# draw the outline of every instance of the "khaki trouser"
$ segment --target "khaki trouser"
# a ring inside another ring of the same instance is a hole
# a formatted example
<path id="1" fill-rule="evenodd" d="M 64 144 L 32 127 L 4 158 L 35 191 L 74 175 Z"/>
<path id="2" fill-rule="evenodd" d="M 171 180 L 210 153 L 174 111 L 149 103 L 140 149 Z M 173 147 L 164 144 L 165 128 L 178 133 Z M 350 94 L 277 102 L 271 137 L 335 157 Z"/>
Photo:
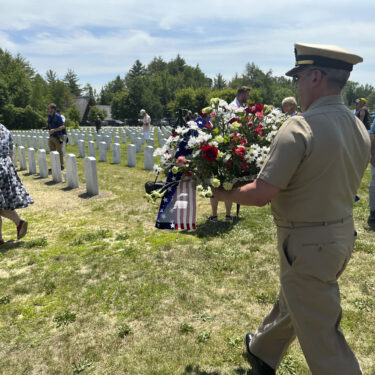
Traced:
<path id="1" fill-rule="evenodd" d="M 337 280 L 345 268 L 350 258 L 355 239 L 353 219 L 349 217 L 338 223 L 305 227 L 297 224 L 294 228 L 290 225 L 277 222 L 278 246 L 280 261 L 280 276 L 281 288 L 278 300 L 269 314 L 259 328 L 250 346 L 252 352 L 272 367 L 276 369 L 292 341 L 297 337 L 302 349 L 309 367 L 313 375 L 358 375 L 362 374 L 360 367 L 343 334 L 339 325 L 342 313 L 340 305 L 340 295 Z"/>
<path id="2" fill-rule="evenodd" d="M 60 160 L 61 168 L 65 167 L 64 166 L 64 162 L 62 146 L 63 144 L 59 142 L 59 141 L 56 137 L 52 136 L 50 136 L 48 140 L 48 144 L 50 149 L 50 151 L 58 151 L 60 156 Z"/>

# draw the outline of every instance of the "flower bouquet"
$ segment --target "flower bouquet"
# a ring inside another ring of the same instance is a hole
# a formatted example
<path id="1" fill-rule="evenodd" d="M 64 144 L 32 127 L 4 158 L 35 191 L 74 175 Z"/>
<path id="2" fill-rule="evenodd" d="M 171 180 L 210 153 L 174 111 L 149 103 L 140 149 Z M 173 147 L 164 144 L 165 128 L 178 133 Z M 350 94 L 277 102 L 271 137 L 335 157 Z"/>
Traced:
<path id="1" fill-rule="evenodd" d="M 197 191 L 203 196 L 211 197 L 211 187 L 222 187 L 229 191 L 236 183 L 255 179 L 269 152 L 270 145 L 279 128 L 287 118 L 281 111 L 270 106 L 258 104 L 249 104 L 245 108 L 233 106 L 218 98 L 213 98 L 208 107 L 202 109 L 202 116 L 196 120 L 188 122 L 186 127 L 177 127 L 162 148 L 156 149 L 153 156 L 160 156 L 160 164 L 153 166 L 156 172 L 164 171 L 166 174 L 171 173 L 176 176 L 176 180 L 183 179 L 192 179 L 195 183 Z"/>

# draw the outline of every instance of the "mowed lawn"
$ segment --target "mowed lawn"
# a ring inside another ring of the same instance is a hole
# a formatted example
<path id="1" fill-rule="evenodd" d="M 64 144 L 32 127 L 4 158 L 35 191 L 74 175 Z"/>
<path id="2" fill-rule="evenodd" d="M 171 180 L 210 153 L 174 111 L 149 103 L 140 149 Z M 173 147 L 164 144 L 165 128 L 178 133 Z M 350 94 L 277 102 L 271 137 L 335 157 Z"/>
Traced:
<path id="1" fill-rule="evenodd" d="M 122 165 L 111 164 L 111 151 L 108 162 L 97 162 L 100 194 L 91 198 L 85 194 L 83 159 L 77 159 L 80 189 L 69 190 L 64 183 L 56 184 L 23 171 L 18 173 L 36 203 L 18 212 L 29 222 L 29 234 L 19 242 L 15 241 L 16 229 L 7 219 L 3 221 L 3 236 L 7 243 L 0 249 L 0 375 L 101 374 L 119 375 L 124 374 L 187 374 L 198 375 L 253 374 L 243 355 L 243 335 L 255 330 L 276 300 L 279 286 L 275 229 L 269 208 L 241 207 L 240 218 L 233 223 L 224 222 L 224 204 L 219 205 L 220 223 L 207 222 L 206 216 L 210 214 L 209 200 L 197 198 L 197 230 L 189 232 L 163 231 L 153 228 L 158 207 L 147 202 L 144 197 L 144 182 L 153 179 L 153 172 L 143 171 L 143 154 L 137 154 L 137 168 L 126 167 L 126 145 L 122 145 Z M 365 375 L 375 375 L 375 276 L 374 229 L 368 226 L 368 184 L 370 173 L 368 168 L 359 192 L 360 201 L 355 204 L 355 218 L 358 237 L 352 259 L 340 281 L 344 311 L 342 328 L 361 364 Z M 310 374 L 297 341 L 285 357 L 278 374 Z M 78 153 L 77 146 L 68 146 L 68 152 Z"/>

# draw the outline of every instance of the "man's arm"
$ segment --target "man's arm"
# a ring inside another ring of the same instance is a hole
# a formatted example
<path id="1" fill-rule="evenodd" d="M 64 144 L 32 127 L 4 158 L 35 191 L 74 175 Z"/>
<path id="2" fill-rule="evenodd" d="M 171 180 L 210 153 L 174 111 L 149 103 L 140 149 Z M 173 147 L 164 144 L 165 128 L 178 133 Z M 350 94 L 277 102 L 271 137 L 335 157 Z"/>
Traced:
<path id="1" fill-rule="evenodd" d="M 260 179 L 253 180 L 253 182 L 238 188 L 233 189 L 229 191 L 226 191 L 222 189 L 213 189 L 213 194 L 216 199 L 221 201 L 226 200 L 230 201 L 244 205 L 253 206 L 263 206 L 270 202 L 275 195 L 279 192 L 279 188 Z"/>
<path id="2" fill-rule="evenodd" d="M 361 109 L 359 115 L 360 120 L 363 122 L 365 117 L 366 111 L 363 109 Z"/>

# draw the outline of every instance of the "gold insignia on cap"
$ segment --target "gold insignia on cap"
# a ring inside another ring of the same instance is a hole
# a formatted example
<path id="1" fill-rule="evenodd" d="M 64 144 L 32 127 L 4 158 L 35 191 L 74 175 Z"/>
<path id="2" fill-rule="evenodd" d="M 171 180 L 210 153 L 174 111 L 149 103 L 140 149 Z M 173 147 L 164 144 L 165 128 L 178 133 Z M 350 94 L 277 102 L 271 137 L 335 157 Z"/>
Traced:
<path id="1" fill-rule="evenodd" d="M 309 65 L 314 64 L 314 60 L 299 60 L 301 61 L 296 61 L 296 65 Z"/>

